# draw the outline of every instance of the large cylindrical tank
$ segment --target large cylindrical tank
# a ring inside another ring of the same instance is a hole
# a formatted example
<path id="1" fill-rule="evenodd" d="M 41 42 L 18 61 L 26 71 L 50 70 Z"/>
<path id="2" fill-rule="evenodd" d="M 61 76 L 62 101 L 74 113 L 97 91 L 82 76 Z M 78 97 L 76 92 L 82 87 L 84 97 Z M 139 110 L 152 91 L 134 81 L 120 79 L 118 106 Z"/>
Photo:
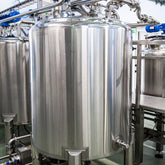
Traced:
<path id="1" fill-rule="evenodd" d="M 13 37 L 10 37 L 6 38 L 0 38 L 0 112 L 1 122 L 3 122 L 3 115 L 15 115 L 14 122 L 14 124 L 26 124 L 30 123 L 31 118 L 30 99 L 30 94 L 29 67 L 29 47 L 28 42 L 21 41 L 17 38 Z"/>
<path id="2" fill-rule="evenodd" d="M 52 19 L 48 21 L 39 23 L 32 28 L 30 34 L 30 63 L 31 85 L 32 125 L 32 138 L 33 144 L 38 152 L 49 157 L 59 159 L 67 159 L 65 149 L 84 149 L 88 151 L 83 156 L 83 160 L 90 160 L 109 156 L 117 152 L 122 148 L 113 141 L 120 138 L 124 143 L 129 144 L 130 138 L 130 115 L 131 102 L 130 97 L 131 93 L 130 80 L 131 52 L 131 32 L 127 27 L 118 23 L 107 23 L 95 18 L 90 18 L 60 18 Z"/>
<path id="3" fill-rule="evenodd" d="M 165 59 L 145 59 L 144 64 L 142 70 L 142 81 L 141 79 L 142 85 L 142 93 L 146 95 L 148 95 L 160 97 L 165 97 Z M 150 45 L 149 49 L 148 49 L 144 51 L 144 54 L 147 58 L 147 56 L 151 56 L 155 57 L 160 56 L 165 56 L 165 49 L 164 44 L 162 48 L 160 45 Z"/>

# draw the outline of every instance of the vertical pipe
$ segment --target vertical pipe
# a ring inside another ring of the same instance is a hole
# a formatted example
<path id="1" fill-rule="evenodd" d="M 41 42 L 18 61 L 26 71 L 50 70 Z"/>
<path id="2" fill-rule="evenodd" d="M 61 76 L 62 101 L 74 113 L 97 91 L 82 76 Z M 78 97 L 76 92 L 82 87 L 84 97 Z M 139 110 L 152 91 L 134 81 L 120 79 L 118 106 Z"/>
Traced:
<path id="1" fill-rule="evenodd" d="M 140 101 L 141 87 L 141 46 L 139 43 L 137 46 L 137 68 L 136 83 L 136 103 L 135 101 L 136 105 L 136 109 L 139 109 L 140 107 Z"/>
<path id="2" fill-rule="evenodd" d="M 17 35 L 20 39 L 21 37 L 21 22 L 22 24 L 21 20 L 17 25 Z"/>
<path id="3" fill-rule="evenodd" d="M 135 160 L 136 164 L 140 164 L 143 160 L 143 147 L 144 131 L 144 112 L 142 108 L 140 108 L 140 102 L 141 86 L 141 46 L 139 43 L 137 46 L 137 68 L 136 85 L 136 109 L 135 113 L 136 117 L 135 128 Z"/>
<path id="4" fill-rule="evenodd" d="M 43 0 L 37 0 L 37 8 L 39 8 L 43 6 Z"/>

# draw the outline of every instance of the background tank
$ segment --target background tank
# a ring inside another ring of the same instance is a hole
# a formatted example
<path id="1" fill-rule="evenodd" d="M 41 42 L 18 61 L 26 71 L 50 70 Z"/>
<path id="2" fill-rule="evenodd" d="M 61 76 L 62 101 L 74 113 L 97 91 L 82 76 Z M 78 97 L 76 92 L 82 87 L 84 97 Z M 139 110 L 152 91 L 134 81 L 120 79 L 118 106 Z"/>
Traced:
<path id="1" fill-rule="evenodd" d="M 67 159 L 67 155 L 64 149 L 85 149 L 88 151 L 83 153 L 83 159 L 88 160 L 100 158 L 109 156 L 119 151 L 120 147 L 114 143 L 114 140 L 120 138 L 124 143 L 129 144 L 130 140 L 130 116 L 129 116 L 131 105 L 130 95 L 131 91 L 130 82 L 131 50 L 131 31 L 119 23 L 115 24 L 105 23 L 100 20 L 92 18 L 57 18 L 44 23 L 40 22 L 31 29 L 30 36 L 30 63 L 31 85 L 32 122 L 32 140 L 34 145 L 38 152 L 49 157 L 59 159 Z"/>
<path id="2" fill-rule="evenodd" d="M 156 96 L 161 97 L 165 97 L 165 60 L 163 59 L 157 59 L 159 60 L 151 59 L 146 59 L 144 62 L 143 68 L 142 71 L 142 93 L 148 95 Z M 165 46 L 161 47 L 158 45 L 151 45 L 148 49 L 144 51 L 145 56 L 150 56 L 148 55 L 157 56 L 165 56 Z"/>
<path id="3" fill-rule="evenodd" d="M 30 94 L 29 67 L 29 53 L 28 42 L 25 42 L 21 41 L 14 37 L 11 37 L 7 38 L 0 38 L 0 97 L 0 111 L 1 121 L 3 121 L 2 115 L 4 115 L 15 114 L 16 116 L 14 119 L 14 123 L 17 124 L 26 124 L 30 123 Z"/>

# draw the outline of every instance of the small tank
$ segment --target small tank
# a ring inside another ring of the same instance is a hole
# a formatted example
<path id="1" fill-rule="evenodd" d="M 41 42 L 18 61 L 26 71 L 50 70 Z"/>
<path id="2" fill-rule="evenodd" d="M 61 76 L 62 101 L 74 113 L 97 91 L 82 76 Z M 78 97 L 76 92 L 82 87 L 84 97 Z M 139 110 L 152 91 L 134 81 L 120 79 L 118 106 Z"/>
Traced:
<path id="1" fill-rule="evenodd" d="M 22 41 L 15 37 L 8 37 L 4 38 L 0 38 L 0 97 L 1 95 L 0 104 L 0 111 L 1 121 L 2 123 L 4 119 L 3 116 L 6 115 L 14 115 L 14 124 L 29 124 L 31 121 L 30 97 L 30 93 L 29 68 L 29 47 L 28 42 Z"/>
<path id="2" fill-rule="evenodd" d="M 131 93 L 130 75 L 131 59 L 131 32 L 129 28 L 119 22 L 112 22 L 104 21 L 98 18 L 86 17 L 73 17 L 63 18 L 61 17 L 40 22 L 33 26 L 30 32 L 30 60 L 31 94 L 32 120 L 32 142 L 38 153 L 54 159 L 67 160 L 68 158 L 66 151 L 78 150 L 82 151 L 82 160 L 91 160 L 110 156 L 122 150 L 122 147 L 116 143 L 117 139 L 121 140 L 123 144 L 130 144 L 130 125 Z"/>
<path id="3" fill-rule="evenodd" d="M 142 87 L 142 93 L 146 95 L 149 95 L 159 97 L 165 97 L 165 59 L 145 59 L 144 64 L 142 70 L 142 81 L 141 79 Z M 143 52 L 146 57 L 149 56 L 165 56 L 165 45 L 151 45 Z M 162 38 L 161 40 L 163 40 Z"/>

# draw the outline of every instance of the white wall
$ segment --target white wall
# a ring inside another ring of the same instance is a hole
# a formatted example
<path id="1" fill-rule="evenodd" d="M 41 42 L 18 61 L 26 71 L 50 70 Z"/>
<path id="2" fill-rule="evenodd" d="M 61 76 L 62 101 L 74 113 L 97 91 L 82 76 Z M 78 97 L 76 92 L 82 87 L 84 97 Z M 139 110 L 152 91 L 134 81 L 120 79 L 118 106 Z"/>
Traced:
<path id="1" fill-rule="evenodd" d="M 152 16 L 156 19 L 163 23 L 165 22 L 165 6 L 156 5 L 155 3 L 148 0 L 140 0 L 141 5 L 142 9 L 142 13 L 144 13 Z M 125 5 L 125 6 L 119 9 L 119 13 L 122 21 L 123 20 L 125 22 L 137 22 L 137 20 L 138 20 L 136 15 L 132 10 L 131 12 L 129 7 Z M 19 0 L 4 0 L 0 0 L 0 11 L 6 8 L 7 8 L 12 5 L 19 2 L 20 1 Z M 20 0 L 21 1 L 25 1 L 24 0 Z"/>

